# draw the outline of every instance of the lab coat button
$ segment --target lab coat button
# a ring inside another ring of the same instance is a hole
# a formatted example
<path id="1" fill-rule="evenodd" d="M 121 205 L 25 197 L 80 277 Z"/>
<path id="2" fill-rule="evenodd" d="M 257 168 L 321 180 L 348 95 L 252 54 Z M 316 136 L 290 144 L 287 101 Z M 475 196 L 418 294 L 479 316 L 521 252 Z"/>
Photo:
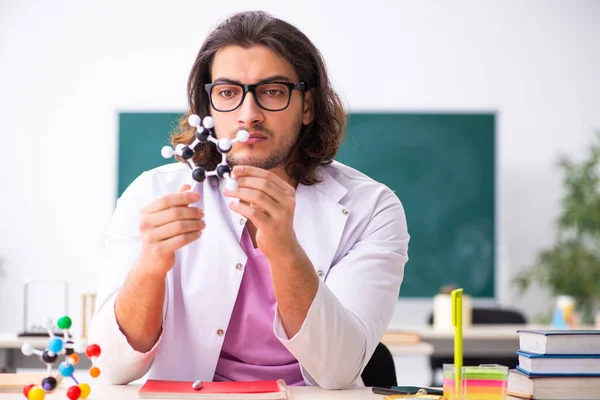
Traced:
<path id="1" fill-rule="evenodd" d="M 345 208 L 344 209 L 343 207 L 342 212 L 344 215 L 348 215 L 349 214 L 349 210 Z"/>
<path id="2" fill-rule="evenodd" d="M 241 224 L 239 225 L 244 225 L 246 221 L 244 218 L 241 218 L 239 223 Z"/>
<path id="3" fill-rule="evenodd" d="M 238 270 L 242 270 L 243 266 L 241 263 L 237 263 L 236 265 L 236 269 Z"/>
<path id="4" fill-rule="evenodd" d="M 318 269 L 317 274 L 319 277 L 323 277 L 324 273 L 322 270 L 319 270 Z"/>
<path id="5" fill-rule="evenodd" d="M 219 336 L 223 336 L 225 332 L 224 331 L 223 329 L 218 329 L 217 331 L 217 335 Z"/>

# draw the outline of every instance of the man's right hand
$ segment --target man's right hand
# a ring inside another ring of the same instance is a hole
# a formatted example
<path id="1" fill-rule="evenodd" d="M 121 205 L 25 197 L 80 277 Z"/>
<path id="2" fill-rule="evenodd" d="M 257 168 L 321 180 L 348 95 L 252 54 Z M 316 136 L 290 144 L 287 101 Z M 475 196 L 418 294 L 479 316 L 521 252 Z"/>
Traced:
<path id="1" fill-rule="evenodd" d="M 185 184 L 180 188 L 179 192 L 166 195 L 153 201 L 141 210 L 139 226 L 142 239 L 142 251 L 137 266 L 143 269 L 145 273 L 164 277 L 175 264 L 175 251 L 199 238 L 206 224 L 202 219 L 204 215 L 203 210 L 197 207 L 190 207 L 189 205 L 198 201 L 201 196 L 196 192 L 189 192 L 190 185 Z"/>

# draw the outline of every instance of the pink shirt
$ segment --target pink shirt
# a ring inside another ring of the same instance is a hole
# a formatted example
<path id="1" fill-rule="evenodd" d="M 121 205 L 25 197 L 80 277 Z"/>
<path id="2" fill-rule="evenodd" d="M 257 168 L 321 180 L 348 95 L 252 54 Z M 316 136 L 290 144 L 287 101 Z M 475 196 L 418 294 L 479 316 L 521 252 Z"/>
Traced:
<path id="1" fill-rule="evenodd" d="M 238 294 L 216 368 L 214 381 L 241 381 L 282 379 L 289 385 L 305 385 L 299 363 L 289 351 L 282 345 L 273 332 L 273 322 L 275 315 L 276 301 L 272 286 L 269 263 L 265 255 L 259 249 L 255 249 L 248 231 L 245 227 L 241 239 L 241 245 L 248 258 Z"/>

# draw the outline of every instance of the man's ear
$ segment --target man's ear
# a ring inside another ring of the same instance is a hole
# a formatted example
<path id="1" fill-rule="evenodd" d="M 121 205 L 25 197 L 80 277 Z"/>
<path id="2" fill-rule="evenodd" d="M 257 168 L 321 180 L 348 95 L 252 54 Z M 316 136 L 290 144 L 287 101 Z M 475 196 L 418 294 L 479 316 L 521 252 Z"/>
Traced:
<path id="1" fill-rule="evenodd" d="M 314 117 L 314 90 L 310 90 L 304 93 L 303 112 L 303 116 L 302 121 L 303 125 L 309 125 L 313 121 Z"/>

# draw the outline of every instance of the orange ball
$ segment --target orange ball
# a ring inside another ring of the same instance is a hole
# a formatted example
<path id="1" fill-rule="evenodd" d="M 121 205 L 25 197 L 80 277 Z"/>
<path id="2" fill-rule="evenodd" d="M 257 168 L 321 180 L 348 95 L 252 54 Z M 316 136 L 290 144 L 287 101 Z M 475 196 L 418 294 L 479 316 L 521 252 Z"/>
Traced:
<path id="1" fill-rule="evenodd" d="M 99 376 L 100 374 L 100 369 L 96 367 L 91 367 L 89 371 L 90 376 L 94 377 L 95 378 Z"/>
<path id="2" fill-rule="evenodd" d="M 69 357 L 72 361 L 73 366 L 74 365 L 77 365 L 80 359 L 77 353 L 74 353 L 69 356 Z"/>

